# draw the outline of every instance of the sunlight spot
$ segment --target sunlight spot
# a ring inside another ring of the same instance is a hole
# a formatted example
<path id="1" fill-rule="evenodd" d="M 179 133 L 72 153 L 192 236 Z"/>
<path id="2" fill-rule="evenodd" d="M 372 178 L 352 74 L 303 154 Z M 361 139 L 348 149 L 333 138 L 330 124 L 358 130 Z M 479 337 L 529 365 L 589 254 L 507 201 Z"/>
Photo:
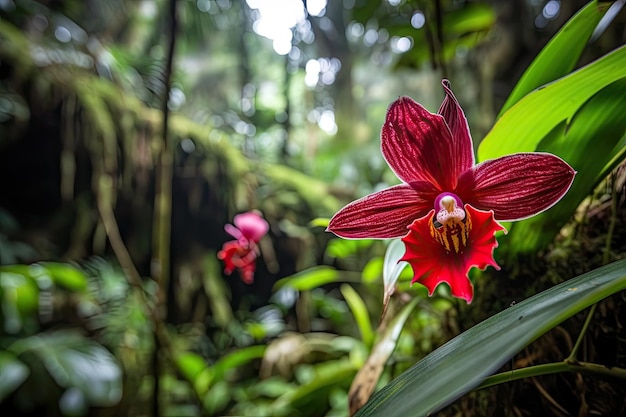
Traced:
<path id="1" fill-rule="evenodd" d="M 184 138 L 180 143 L 181 148 L 185 153 L 190 154 L 195 151 L 195 144 L 193 140 L 189 138 Z"/>
<path id="2" fill-rule="evenodd" d="M 359 38 L 359 37 L 363 36 L 364 32 L 364 28 L 363 24 L 356 22 L 352 22 L 349 26 L 347 31 L 349 36 L 350 36 L 355 39 Z"/>
<path id="3" fill-rule="evenodd" d="M 324 110 L 320 116 L 318 122 L 318 126 L 323 130 L 330 135 L 334 135 L 337 131 L 337 126 L 335 120 L 334 112 L 330 110 Z"/>
<path id="4" fill-rule="evenodd" d="M 60 26 L 55 29 L 55 30 L 54 34 L 56 39 L 62 43 L 66 43 L 70 42 L 72 38 L 71 33 L 66 27 Z"/>
<path id="5" fill-rule="evenodd" d="M 309 87 L 313 87 L 317 85 L 319 79 L 319 75 L 321 70 L 321 66 L 319 61 L 315 59 L 311 59 L 306 62 L 305 68 L 305 84 Z"/>
<path id="6" fill-rule="evenodd" d="M 423 27 L 425 23 L 425 17 L 422 11 L 417 11 L 412 15 L 411 20 L 411 24 L 415 29 L 419 29 Z"/>
<path id="7" fill-rule="evenodd" d="M 543 16 L 547 19 L 551 19 L 555 18 L 558 14 L 560 10 L 560 2 L 555 0 L 549 0 L 544 7 L 542 12 Z"/>
<path id="8" fill-rule="evenodd" d="M 291 41 L 292 39 L 291 33 L 290 31 L 290 36 L 276 39 L 273 40 L 273 48 L 276 53 L 280 55 L 286 55 L 291 51 L 292 45 Z"/>
<path id="9" fill-rule="evenodd" d="M 249 7 L 256 10 L 256 19 L 253 24 L 253 28 L 254 32 L 273 41 L 273 47 L 276 53 L 282 55 L 286 55 L 291 51 L 293 36 L 292 29 L 300 22 L 305 21 L 305 11 L 302 2 L 298 0 L 274 0 L 270 1 L 254 0 L 247 0 Z"/>
<path id="10" fill-rule="evenodd" d="M 327 0 L 309 0 L 306 2 L 307 12 L 312 16 L 321 16 L 325 13 L 325 9 L 327 4 Z"/>
<path id="11" fill-rule="evenodd" d="M 544 14 L 540 14 L 536 16 L 535 21 L 535 26 L 539 29 L 543 29 L 547 26 L 548 22 L 548 18 L 547 20 L 543 15 Z"/>
<path id="12" fill-rule="evenodd" d="M 406 52 L 412 48 L 413 42 L 412 38 L 408 37 L 392 37 L 391 42 L 391 48 L 393 52 L 398 53 L 402 53 Z"/>
<path id="13" fill-rule="evenodd" d="M 369 47 L 373 45 L 377 42 L 378 38 L 378 34 L 377 30 L 373 29 L 369 29 L 365 34 L 363 39 L 365 46 Z"/>
<path id="14" fill-rule="evenodd" d="M 197 0 L 196 7 L 202 12 L 209 12 L 211 8 L 211 2 L 208 0 Z"/>
<path id="15" fill-rule="evenodd" d="M 155 18 L 158 12 L 158 8 L 156 2 L 147 0 L 143 0 L 145 1 L 141 1 L 138 9 L 141 16 L 147 19 Z"/>

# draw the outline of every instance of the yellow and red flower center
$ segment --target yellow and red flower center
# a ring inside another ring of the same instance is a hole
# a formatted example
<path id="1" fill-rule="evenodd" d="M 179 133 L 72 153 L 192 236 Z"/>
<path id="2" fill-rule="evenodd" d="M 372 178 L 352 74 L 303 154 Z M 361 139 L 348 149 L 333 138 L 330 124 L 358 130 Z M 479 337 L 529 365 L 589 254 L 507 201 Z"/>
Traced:
<path id="1" fill-rule="evenodd" d="M 442 193 L 435 199 L 435 207 L 436 213 L 430 224 L 430 234 L 438 243 L 444 247 L 447 253 L 462 253 L 467 245 L 468 240 L 472 225 L 471 219 L 464 209 L 461 199 L 453 193 Z"/>

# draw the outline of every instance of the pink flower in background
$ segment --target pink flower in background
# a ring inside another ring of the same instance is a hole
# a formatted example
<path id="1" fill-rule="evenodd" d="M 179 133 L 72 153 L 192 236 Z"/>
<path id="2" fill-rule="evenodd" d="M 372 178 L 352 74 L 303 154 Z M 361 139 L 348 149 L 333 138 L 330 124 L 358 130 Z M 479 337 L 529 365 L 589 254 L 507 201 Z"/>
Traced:
<path id="1" fill-rule="evenodd" d="M 254 274 L 256 267 L 256 260 L 260 252 L 259 250 L 258 243 L 261 239 L 269 230 L 269 225 L 260 215 L 255 212 L 248 212 L 234 216 L 234 225 L 226 224 L 223 229 L 237 240 L 226 242 L 218 253 L 218 258 L 224 261 L 225 267 L 225 273 L 229 275 L 236 269 L 238 270 L 242 281 L 248 284 L 252 283 L 254 279 Z"/>
<path id="2" fill-rule="evenodd" d="M 437 114 L 431 113 L 418 103 L 406 96 L 396 100 L 389 108 L 381 133 L 381 147 L 383 156 L 402 183 L 369 195 L 350 203 L 333 216 L 327 229 L 343 238 L 401 238 L 407 248 L 403 259 L 412 266 L 414 273 L 413 283 L 418 282 L 426 286 L 431 296 L 438 283 L 445 282 L 450 286 L 452 295 L 465 299 L 469 304 L 473 297 L 473 287 L 467 274 L 474 265 L 482 269 L 489 265 L 499 268 L 493 257 L 493 249 L 498 246 L 494 233 L 504 229 L 497 221 L 511 221 L 527 218 L 546 210 L 562 198 L 573 182 L 575 172 L 565 161 L 551 154 L 534 152 L 509 155 L 475 164 L 472 140 L 466 118 L 447 81 L 443 80 L 446 96 Z"/>

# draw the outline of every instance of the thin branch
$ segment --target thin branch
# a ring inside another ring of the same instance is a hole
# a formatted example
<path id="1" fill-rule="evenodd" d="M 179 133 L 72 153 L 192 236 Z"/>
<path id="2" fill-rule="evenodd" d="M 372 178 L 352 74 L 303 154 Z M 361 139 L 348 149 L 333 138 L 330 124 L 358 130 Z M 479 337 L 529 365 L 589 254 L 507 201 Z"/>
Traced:
<path id="1" fill-rule="evenodd" d="M 151 275 L 157 286 L 157 292 L 154 310 L 154 323 L 155 327 L 154 340 L 154 350 L 152 360 L 153 384 L 152 409 L 152 415 L 159 417 L 164 413 L 159 400 L 160 396 L 161 356 L 165 330 L 163 324 L 167 311 L 167 290 L 169 281 L 171 226 L 173 157 L 172 146 L 169 136 L 169 96 L 170 92 L 177 33 L 177 0 L 170 0 L 167 16 L 168 40 L 167 58 L 164 76 L 164 90 L 162 100 L 162 112 L 163 116 L 162 131 L 162 147 L 155 174 L 156 178 L 155 203 L 153 225 L 153 257 L 151 265 Z"/>
<path id="2" fill-rule="evenodd" d="M 103 224 L 105 232 L 115 255 L 130 284 L 138 289 L 142 289 L 142 278 L 135 266 L 133 261 L 121 236 L 117 222 L 113 211 L 111 202 L 112 182 L 110 176 L 106 175 L 101 177 L 98 185 L 97 208 Z"/>
<path id="3" fill-rule="evenodd" d="M 573 364 L 577 363 L 577 354 L 579 350 L 585 335 L 590 324 L 593 316 L 597 307 L 597 303 L 592 305 L 589 311 L 585 321 L 573 348 L 569 356 L 564 361 L 569 364 Z"/>
<path id="4" fill-rule="evenodd" d="M 476 390 L 485 388 L 504 383 L 532 377 L 568 372 L 577 373 L 590 376 L 595 376 L 611 380 L 626 380 L 626 369 L 613 367 L 608 367 L 593 363 L 582 362 L 570 363 L 564 361 L 562 362 L 538 365 L 505 372 L 488 377 L 479 385 L 474 389 Z"/>

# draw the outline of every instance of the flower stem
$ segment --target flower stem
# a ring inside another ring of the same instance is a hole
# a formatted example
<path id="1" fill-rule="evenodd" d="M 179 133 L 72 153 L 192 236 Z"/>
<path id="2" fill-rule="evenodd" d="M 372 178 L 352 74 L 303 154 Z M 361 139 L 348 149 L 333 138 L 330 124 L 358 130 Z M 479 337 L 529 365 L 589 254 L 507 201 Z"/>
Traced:
<path id="1" fill-rule="evenodd" d="M 592 305 L 589 311 L 585 321 L 576 341 L 574 346 L 569 356 L 563 361 L 569 364 L 573 364 L 577 363 L 576 357 L 581 345 L 587 330 L 591 322 L 591 320 L 595 312 L 598 303 Z"/>
<path id="2" fill-rule="evenodd" d="M 622 368 L 610 367 L 593 363 L 581 362 L 577 362 L 571 363 L 566 361 L 561 362 L 538 365 L 501 373 L 488 377 L 479 385 L 474 389 L 476 390 L 485 388 L 504 383 L 531 377 L 567 372 L 576 372 L 581 374 L 601 377 L 607 379 L 613 379 L 626 380 L 626 369 Z"/>

